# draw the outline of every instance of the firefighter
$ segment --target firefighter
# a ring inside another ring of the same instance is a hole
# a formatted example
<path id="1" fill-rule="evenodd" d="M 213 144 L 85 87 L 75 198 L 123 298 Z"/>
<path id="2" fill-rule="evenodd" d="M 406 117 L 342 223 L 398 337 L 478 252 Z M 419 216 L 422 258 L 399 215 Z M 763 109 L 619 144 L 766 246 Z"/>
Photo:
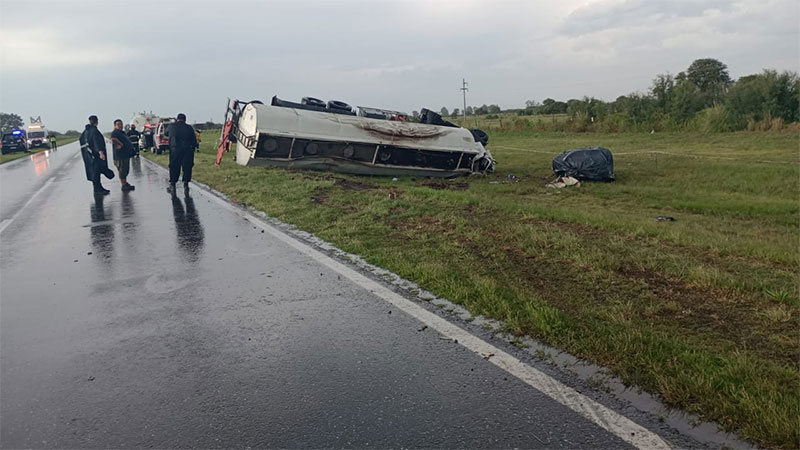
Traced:
<path id="1" fill-rule="evenodd" d="M 104 137 L 97 127 L 98 123 L 98 117 L 93 115 L 88 118 L 89 121 L 80 137 L 81 150 L 84 161 L 87 179 L 93 183 L 94 191 L 95 195 L 106 195 L 111 192 L 104 188 L 101 183 L 100 178 L 101 174 L 112 180 L 115 174 L 108 168 L 107 161 L 107 155 Z"/>
<path id="2" fill-rule="evenodd" d="M 139 156 L 139 141 L 141 134 L 136 128 L 136 124 L 131 124 L 129 129 L 126 134 L 131 142 L 133 150 L 134 156 Z"/>

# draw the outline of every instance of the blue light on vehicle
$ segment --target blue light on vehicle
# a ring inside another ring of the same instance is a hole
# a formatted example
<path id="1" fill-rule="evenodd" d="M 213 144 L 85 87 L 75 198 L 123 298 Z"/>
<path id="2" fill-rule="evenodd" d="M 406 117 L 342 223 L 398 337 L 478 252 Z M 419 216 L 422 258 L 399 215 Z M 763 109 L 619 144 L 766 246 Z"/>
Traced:
<path id="1" fill-rule="evenodd" d="M 20 135 L 23 133 L 19 130 L 14 130 L 16 131 L 12 131 L 12 135 Z"/>

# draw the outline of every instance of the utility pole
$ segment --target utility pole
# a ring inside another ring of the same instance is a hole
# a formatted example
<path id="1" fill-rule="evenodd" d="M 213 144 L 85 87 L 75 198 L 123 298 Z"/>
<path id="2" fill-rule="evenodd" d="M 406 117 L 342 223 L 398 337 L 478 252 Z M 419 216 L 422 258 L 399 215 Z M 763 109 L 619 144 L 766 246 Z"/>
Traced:
<path id="1" fill-rule="evenodd" d="M 463 77 L 462 80 L 462 88 L 459 90 L 462 90 L 463 96 L 463 108 L 462 113 L 465 120 L 466 118 L 466 93 L 468 90 L 467 83 Z"/>

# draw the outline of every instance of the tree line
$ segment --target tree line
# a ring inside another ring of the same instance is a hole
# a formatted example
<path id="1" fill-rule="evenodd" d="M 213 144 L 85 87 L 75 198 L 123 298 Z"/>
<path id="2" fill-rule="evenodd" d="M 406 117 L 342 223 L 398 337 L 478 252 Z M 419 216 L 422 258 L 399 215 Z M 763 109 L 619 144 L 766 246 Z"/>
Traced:
<path id="1" fill-rule="evenodd" d="M 527 100 L 523 109 L 502 110 L 496 105 L 466 108 L 466 115 L 490 115 L 502 112 L 521 116 L 566 115 L 567 121 L 550 122 L 523 120 L 518 122 L 532 126 L 538 124 L 561 131 L 625 131 L 634 130 L 655 131 L 692 129 L 702 131 L 766 130 L 781 129 L 786 124 L 800 121 L 800 79 L 796 72 L 765 69 L 760 73 L 731 80 L 725 64 L 715 59 L 697 59 L 685 70 L 674 76 L 668 73 L 655 76 L 647 93 L 635 92 L 608 102 L 591 97 L 563 101 L 547 98 L 542 101 Z M 456 117 L 462 115 L 460 108 L 454 108 L 452 112 L 443 107 L 439 112 L 444 116 Z"/>

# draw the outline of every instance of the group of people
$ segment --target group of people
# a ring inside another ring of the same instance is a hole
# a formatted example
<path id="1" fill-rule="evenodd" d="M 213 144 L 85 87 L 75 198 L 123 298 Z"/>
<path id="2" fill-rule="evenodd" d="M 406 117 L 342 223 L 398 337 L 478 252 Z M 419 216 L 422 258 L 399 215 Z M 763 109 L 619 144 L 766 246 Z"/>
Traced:
<path id="1" fill-rule="evenodd" d="M 185 114 L 181 113 L 176 116 L 176 122 L 171 125 L 168 132 L 170 149 L 169 162 L 169 183 L 168 192 L 175 193 L 176 186 L 182 170 L 184 187 L 188 190 L 194 162 L 194 153 L 198 146 L 197 137 L 193 128 L 187 124 Z M 108 195 L 110 191 L 104 188 L 101 182 L 101 175 L 109 179 L 114 179 L 114 172 L 108 168 L 108 154 L 105 138 L 98 128 L 98 117 L 92 114 L 80 138 L 81 150 L 85 167 L 87 179 L 92 182 L 95 195 Z M 111 134 L 113 164 L 117 169 L 121 186 L 121 190 L 125 192 L 134 190 L 135 186 L 126 181 L 130 168 L 130 159 L 136 154 L 131 139 L 139 136 L 134 126 L 128 133 L 124 132 L 123 120 L 115 119 L 114 128 Z"/>

